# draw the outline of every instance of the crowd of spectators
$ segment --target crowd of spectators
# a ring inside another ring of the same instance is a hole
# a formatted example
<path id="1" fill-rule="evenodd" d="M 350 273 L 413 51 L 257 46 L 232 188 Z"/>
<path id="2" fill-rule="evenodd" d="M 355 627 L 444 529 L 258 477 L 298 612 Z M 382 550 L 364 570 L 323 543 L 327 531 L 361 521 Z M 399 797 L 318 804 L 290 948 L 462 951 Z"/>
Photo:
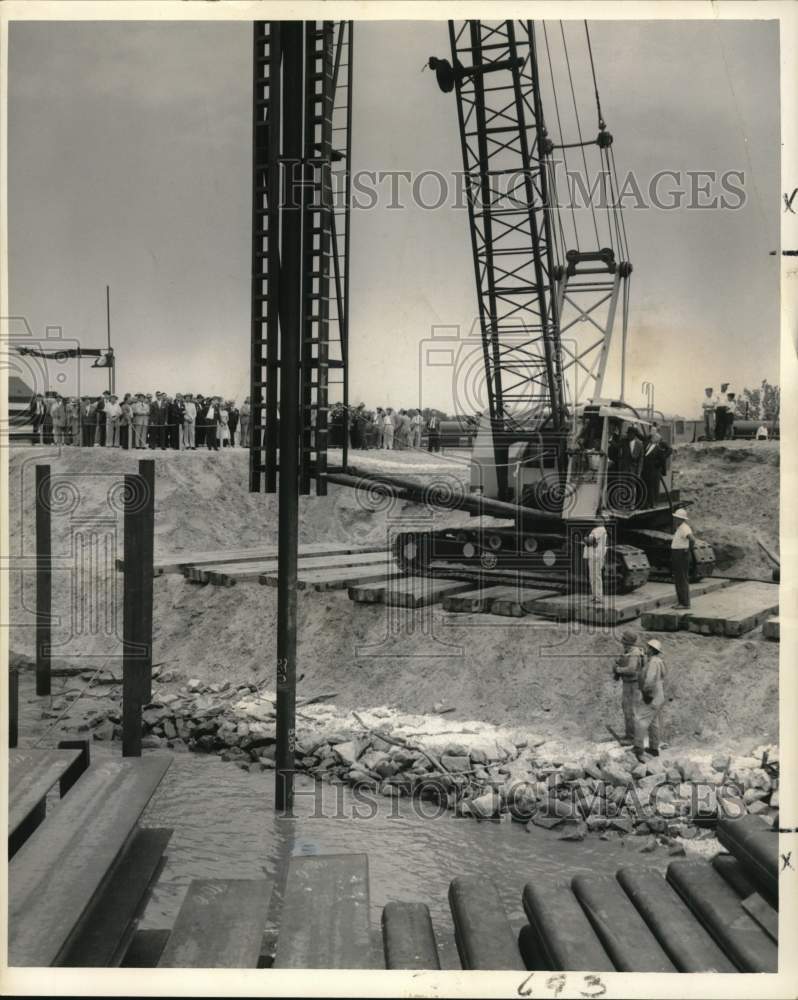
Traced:
<path id="1" fill-rule="evenodd" d="M 360 450 L 373 449 L 397 450 L 420 449 L 425 442 L 428 451 L 440 451 L 440 427 L 442 414 L 437 410 L 403 409 L 377 406 L 374 410 L 368 410 L 363 402 L 350 409 L 348 422 L 343 405 L 338 403 L 331 407 L 329 418 L 329 443 L 331 447 L 342 447 L 348 423 L 349 443 L 351 448 Z"/>
<path id="2" fill-rule="evenodd" d="M 195 450 L 199 448 L 214 450 L 224 447 L 249 447 L 251 410 L 249 396 L 239 408 L 234 400 L 200 394 L 178 393 L 173 396 L 163 392 L 126 394 L 120 397 L 107 391 L 97 397 L 65 397 L 53 391 L 35 395 L 31 401 L 28 414 L 33 430 L 33 443 L 65 445 L 81 447 L 117 447 L 125 449 L 154 449 Z"/>
<path id="3" fill-rule="evenodd" d="M 63 396 L 51 391 L 33 396 L 28 408 L 28 419 L 32 427 L 32 443 L 84 447 L 114 447 L 129 449 L 217 450 L 224 447 L 250 447 L 251 431 L 250 396 L 239 407 L 234 400 L 192 393 L 127 393 L 121 397 L 107 391 L 96 397 Z M 446 417 L 441 411 L 384 407 L 368 410 L 364 403 L 349 408 L 348 421 L 342 403 L 335 403 L 330 408 L 328 420 L 328 443 L 331 448 L 341 448 L 347 433 L 351 449 L 403 450 L 425 448 L 433 453 L 441 450 L 441 420 Z M 311 426 L 316 426 L 316 407 L 311 407 Z"/>

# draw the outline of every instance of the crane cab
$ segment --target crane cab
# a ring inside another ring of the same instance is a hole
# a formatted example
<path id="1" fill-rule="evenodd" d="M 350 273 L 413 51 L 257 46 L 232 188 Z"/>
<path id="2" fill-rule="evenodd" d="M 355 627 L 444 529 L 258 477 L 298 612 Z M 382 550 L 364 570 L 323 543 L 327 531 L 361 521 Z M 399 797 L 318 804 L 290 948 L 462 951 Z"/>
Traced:
<path id="1" fill-rule="evenodd" d="M 623 518 L 628 518 L 669 505 L 669 497 L 672 491 L 670 425 L 660 425 L 639 416 L 636 410 L 620 402 L 599 400 L 578 409 L 567 447 L 567 474 L 564 488 L 563 515 L 564 520 L 583 520 L 604 512 Z"/>

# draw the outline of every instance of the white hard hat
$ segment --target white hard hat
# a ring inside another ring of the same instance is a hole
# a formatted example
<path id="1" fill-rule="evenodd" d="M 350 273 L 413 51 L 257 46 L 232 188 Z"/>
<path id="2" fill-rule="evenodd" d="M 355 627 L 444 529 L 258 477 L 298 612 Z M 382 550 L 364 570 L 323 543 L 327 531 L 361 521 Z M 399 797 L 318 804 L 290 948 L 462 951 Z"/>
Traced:
<path id="1" fill-rule="evenodd" d="M 673 512 L 673 517 L 678 518 L 684 520 L 688 520 L 688 514 L 684 508 L 680 508 Z"/>
<path id="2" fill-rule="evenodd" d="M 655 638 L 646 640 L 646 644 L 647 646 L 657 651 L 657 652 L 661 652 L 661 644 L 659 640 Z"/>

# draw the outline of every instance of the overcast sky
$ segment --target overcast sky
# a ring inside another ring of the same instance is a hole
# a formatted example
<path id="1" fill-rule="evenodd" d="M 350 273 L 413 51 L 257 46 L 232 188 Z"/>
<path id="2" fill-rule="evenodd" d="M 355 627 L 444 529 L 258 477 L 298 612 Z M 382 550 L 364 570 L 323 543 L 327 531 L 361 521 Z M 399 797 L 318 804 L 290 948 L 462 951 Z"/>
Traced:
<path id="1" fill-rule="evenodd" d="M 11 315 L 24 316 L 37 336 L 54 324 L 87 347 L 105 343 L 105 284 L 111 285 L 113 342 L 118 356 L 117 385 L 121 390 L 218 392 L 241 400 L 248 392 L 250 269 L 251 26 L 245 23 L 12 23 L 9 30 L 9 266 Z M 779 258 L 768 253 L 778 247 L 779 180 L 778 29 L 775 22 L 593 22 L 591 34 L 604 116 L 613 135 L 619 172 L 633 171 L 644 189 L 659 170 L 744 171 L 745 203 L 739 210 L 626 210 L 633 266 L 628 400 L 638 404 L 642 380 L 654 381 L 658 408 L 692 414 L 705 386 L 728 380 L 740 387 L 778 378 Z M 419 372 L 420 345 L 436 324 L 470 330 L 477 312 L 466 211 L 452 208 L 389 210 L 385 199 L 374 209 L 352 211 L 351 398 L 373 404 L 452 406 L 447 372 Z M 439 93 L 432 74 L 420 71 L 430 54 L 449 55 L 446 24 L 430 22 L 356 24 L 353 169 L 456 172 L 461 169 L 454 96 Z M 100 391 L 106 383 L 84 363 L 84 391 Z M 583 52 L 574 43 L 576 82 L 586 82 Z"/>

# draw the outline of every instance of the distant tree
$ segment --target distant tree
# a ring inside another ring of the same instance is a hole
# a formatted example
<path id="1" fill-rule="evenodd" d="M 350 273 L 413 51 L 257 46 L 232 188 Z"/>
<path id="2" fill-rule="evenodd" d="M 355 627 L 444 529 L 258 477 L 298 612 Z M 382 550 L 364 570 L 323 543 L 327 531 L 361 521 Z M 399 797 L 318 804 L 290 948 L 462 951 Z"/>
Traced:
<path id="1" fill-rule="evenodd" d="M 780 387 L 763 380 L 760 386 L 755 389 L 744 388 L 736 401 L 736 413 L 738 417 L 754 420 L 772 420 L 777 418 L 780 410 Z"/>

